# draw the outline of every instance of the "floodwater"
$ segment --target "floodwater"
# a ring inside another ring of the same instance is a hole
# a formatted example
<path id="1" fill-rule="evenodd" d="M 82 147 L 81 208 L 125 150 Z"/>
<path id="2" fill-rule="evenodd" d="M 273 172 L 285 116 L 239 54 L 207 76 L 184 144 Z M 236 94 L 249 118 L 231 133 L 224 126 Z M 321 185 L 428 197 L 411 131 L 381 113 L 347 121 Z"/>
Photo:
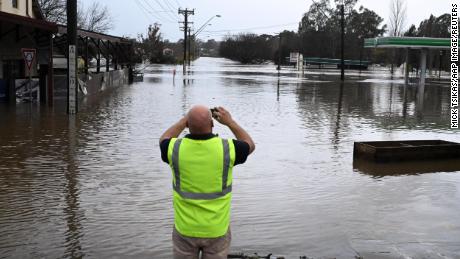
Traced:
<path id="1" fill-rule="evenodd" d="M 178 75 L 173 80 L 172 73 L 173 66 L 157 65 L 146 68 L 144 81 L 103 94 L 92 100 L 84 100 L 79 115 L 68 118 L 59 102 L 53 109 L 27 104 L 19 104 L 13 107 L 0 104 L 0 258 L 171 258 L 171 234 L 173 222 L 171 176 L 169 167 L 161 161 L 158 140 L 163 131 L 182 116 L 194 104 L 226 107 L 237 121 L 252 135 L 257 147 L 246 163 L 235 167 L 232 220 L 232 252 L 268 254 L 297 258 L 302 255 L 317 258 L 450 258 L 460 258 L 460 170 L 448 166 L 440 169 L 418 171 L 407 164 L 401 172 L 393 167 L 383 170 L 370 171 L 353 165 L 353 141 L 436 139 L 460 141 L 459 131 L 449 129 L 449 86 L 436 83 L 426 85 L 424 94 L 420 95 L 413 84 L 405 87 L 401 78 L 391 79 L 386 71 L 351 72 L 342 86 L 338 80 L 338 70 L 309 70 L 303 75 L 290 70 L 283 70 L 279 78 L 274 65 L 245 66 L 223 59 L 201 58 L 194 63 L 191 74 L 182 79 L 181 67 L 177 67 Z M 224 137 L 233 137 L 228 129 L 215 123 L 215 132 Z"/>

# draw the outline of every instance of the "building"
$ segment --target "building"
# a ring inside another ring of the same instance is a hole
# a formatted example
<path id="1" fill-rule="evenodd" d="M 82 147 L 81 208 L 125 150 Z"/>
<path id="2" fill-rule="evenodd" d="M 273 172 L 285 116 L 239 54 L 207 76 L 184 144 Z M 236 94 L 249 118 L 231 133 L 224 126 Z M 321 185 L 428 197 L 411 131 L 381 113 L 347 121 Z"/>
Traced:
<path id="1" fill-rule="evenodd" d="M 31 101 L 39 100 L 43 103 L 52 104 L 55 99 L 66 98 L 67 94 L 67 59 L 68 55 L 67 38 L 67 29 L 65 25 L 60 25 L 46 21 L 41 11 L 38 0 L 0 0 L 0 102 L 9 102 L 14 103 L 18 100 Z M 134 40 L 85 30 L 77 29 L 77 49 L 79 65 L 79 78 L 82 84 L 79 94 L 96 93 L 108 86 L 123 84 L 128 74 L 126 67 L 131 67 L 133 56 L 133 46 Z M 23 58 L 23 49 L 33 49 L 37 52 L 29 74 Z M 91 70 L 90 65 L 91 60 L 96 60 L 96 67 Z M 102 71 L 102 60 L 106 71 Z"/>
<path id="2" fill-rule="evenodd" d="M 33 0 L 6 0 L 4 1 L 0 1 L 0 11 L 12 14 L 19 15 L 24 17 L 37 18 L 36 13 L 34 13 L 33 8 Z"/>
<path id="3" fill-rule="evenodd" d="M 47 94 L 47 90 L 52 88 L 52 60 L 51 56 L 52 50 L 52 41 L 53 33 L 56 33 L 58 28 L 56 24 L 45 21 L 38 4 L 37 0 L 2 0 L 0 3 L 0 101 L 5 101 L 16 102 L 16 91 L 40 100 L 45 102 L 49 96 Z M 29 74 L 24 61 L 22 52 L 22 48 L 36 49 L 36 55 Z M 33 82 L 29 82 L 28 77 L 33 77 Z"/>
<path id="4" fill-rule="evenodd" d="M 163 55 L 166 56 L 172 56 L 174 55 L 174 51 L 170 48 L 164 48 L 163 51 Z"/>

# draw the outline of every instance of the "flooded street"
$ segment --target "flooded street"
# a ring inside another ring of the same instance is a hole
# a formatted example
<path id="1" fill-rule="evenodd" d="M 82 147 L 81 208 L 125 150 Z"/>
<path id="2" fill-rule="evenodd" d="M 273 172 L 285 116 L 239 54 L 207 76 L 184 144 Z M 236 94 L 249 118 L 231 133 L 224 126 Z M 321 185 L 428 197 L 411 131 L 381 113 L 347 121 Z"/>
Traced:
<path id="1" fill-rule="evenodd" d="M 370 258 L 460 258 L 460 171 L 440 172 L 397 172 L 396 168 L 377 174 L 353 167 L 353 141 L 367 141 L 412 139 L 438 139 L 460 142 L 459 132 L 450 129 L 450 85 L 427 84 L 423 98 L 417 98 L 416 85 L 405 86 L 402 78 L 391 80 L 387 71 L 350 71 L 344 84 L 339 83 L 340 70 L 307 70 L 303 76 L 292 70 L 283 70 L 279 78 L 274 65 L 245 66 L 224 59 L 202 58 L 195 61 L 187 78 L 181 76 L 181 67 L 177 66 L 178 75 L 173 79 L 172 70 L 174 66 L 154 65 L 146 68 L 144 81 L 102 94 L 95 100 L 84 100 L 79 115 L 70 119 L 59 102 L 53 109 L 23 103 L 13 107 L 0 104 L 0 258 L 172 258 L 171 234 L 173 223 L 171 173 L 168 165 L 161 161 L 158 139 L 162 132 L 184 115 L 193 104 L 226 107 L 237 121 L 250 133 L 258 147 L 245 164 L 234 167 L 232 215 L 232 252 L 284 255 L 288 258 L 297 258 L 301 255 L 317 258 L 352 258 L 359 256 Z M 224 137 L 234 137 L 226 127 L 216 123 L 213 131 Z"/>

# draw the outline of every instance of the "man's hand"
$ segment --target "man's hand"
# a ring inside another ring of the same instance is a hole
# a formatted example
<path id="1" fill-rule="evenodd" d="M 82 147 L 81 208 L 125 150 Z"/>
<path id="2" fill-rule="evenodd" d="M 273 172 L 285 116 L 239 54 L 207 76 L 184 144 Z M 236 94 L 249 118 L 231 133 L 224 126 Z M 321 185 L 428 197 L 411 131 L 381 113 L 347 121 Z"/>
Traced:
<path id="1" fill-rule="evenodd" d="M 232 131 L 235 136 L 237 140 L 245 141 L 249 146 L 249 153 L 253 152 L 255 148 L 255 145 L 252 139 L 248 133 L 240 126 L 239 126 L 237 122 L 232 119 L 231 115 L 227 110 L 222 107 L 216 107 L 217 111 L 218 112 L 213 112 L 213 117 L 220 123 L 228 127 Z"/>
<path id="2" fill-rule="evenodd" d="M 222 107 L 216 107 L 217 112 L 213 112 L 213 118 L 214 118 L 220 123 L 227 126 L 234 122 L 232 118 L 230 113 L 225 109 Z"/>

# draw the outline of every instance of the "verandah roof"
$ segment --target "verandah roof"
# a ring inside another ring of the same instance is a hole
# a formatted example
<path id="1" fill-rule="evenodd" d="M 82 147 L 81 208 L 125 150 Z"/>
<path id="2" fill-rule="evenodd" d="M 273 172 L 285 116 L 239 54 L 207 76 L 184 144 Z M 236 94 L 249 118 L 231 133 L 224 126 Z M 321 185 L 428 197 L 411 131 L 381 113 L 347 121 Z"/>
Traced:
<path id="1" fill-rule="evenodd" d="M 364 48 L 404 48 L 419 49 L 423 48 L 432 49 L 450 49 L 450 38 L 440 38 L 418 37 L 378 37 L 376 38 L 371 38 L 365 39 L 364 44 Z"/>

